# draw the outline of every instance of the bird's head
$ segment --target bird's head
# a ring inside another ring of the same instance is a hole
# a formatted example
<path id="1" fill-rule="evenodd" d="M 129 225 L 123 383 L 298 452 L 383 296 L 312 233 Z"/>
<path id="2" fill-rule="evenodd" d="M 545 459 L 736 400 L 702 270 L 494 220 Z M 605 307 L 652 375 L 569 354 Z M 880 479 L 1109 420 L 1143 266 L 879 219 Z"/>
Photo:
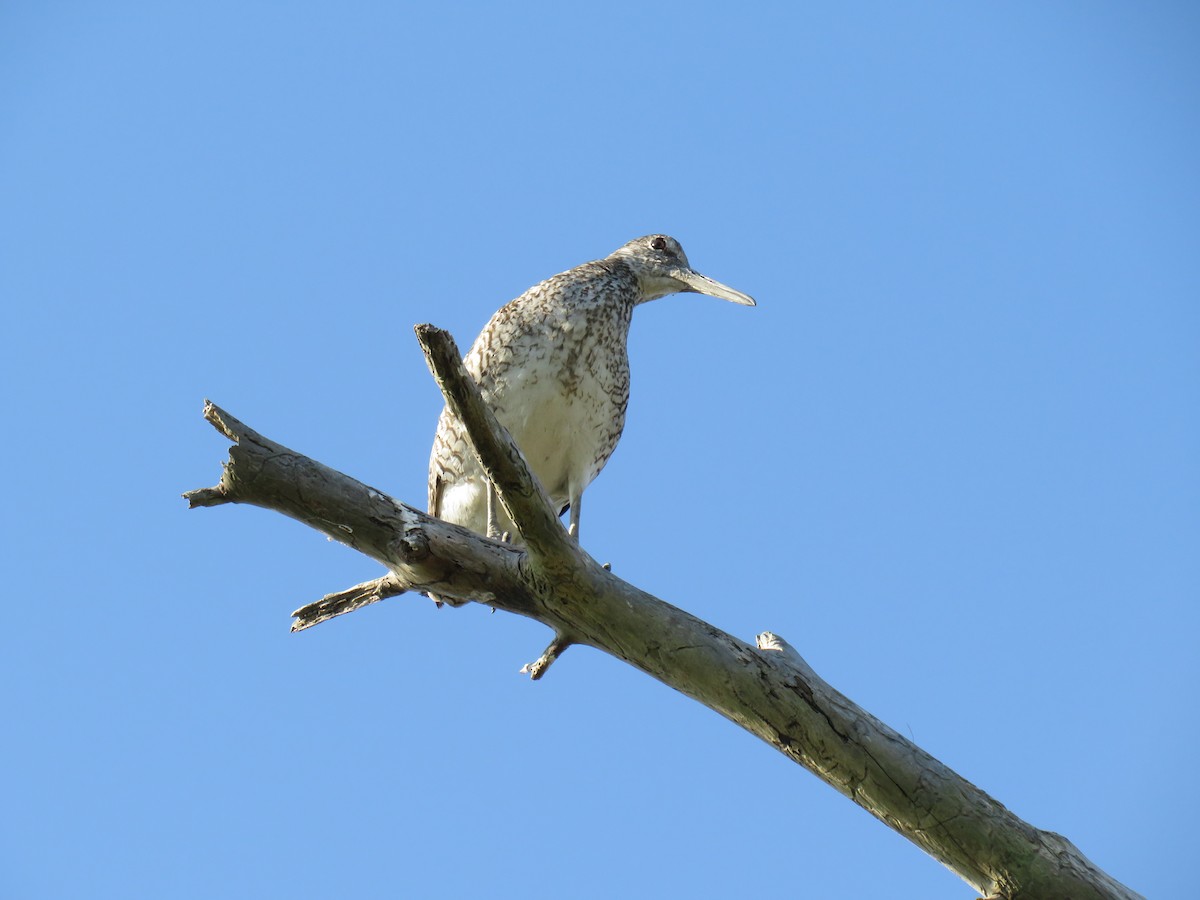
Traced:
<path id="1" fill-rule="evenodd" d="M 679 242 L 666 235 L 656 234 L 638 238 L 626 244 L 611 254 L 610 259 L 620 259 L 634 271 L 640 283 L 642 295 L 641 302 L 652 300 L 672 293 L 691 292 L 703 294 L 748 306 L 757 305 L 751 297 L 699 273 L 692 269 Z"/>

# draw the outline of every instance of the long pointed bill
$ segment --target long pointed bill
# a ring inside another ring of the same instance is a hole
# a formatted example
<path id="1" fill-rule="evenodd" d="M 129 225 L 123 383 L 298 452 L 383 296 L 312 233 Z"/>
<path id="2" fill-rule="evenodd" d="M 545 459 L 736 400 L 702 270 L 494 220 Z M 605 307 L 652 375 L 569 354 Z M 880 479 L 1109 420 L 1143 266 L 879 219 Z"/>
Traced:
<path id="1" fill-rule="evenodd" d="M 740 305 L 755 306 L 755 300 L 747 295 L 690 269 L 680 269 L 671 273 L 673 277 L 684 286 L 682 290 L 686 292 L 694 292 L 729 301 Z"/>

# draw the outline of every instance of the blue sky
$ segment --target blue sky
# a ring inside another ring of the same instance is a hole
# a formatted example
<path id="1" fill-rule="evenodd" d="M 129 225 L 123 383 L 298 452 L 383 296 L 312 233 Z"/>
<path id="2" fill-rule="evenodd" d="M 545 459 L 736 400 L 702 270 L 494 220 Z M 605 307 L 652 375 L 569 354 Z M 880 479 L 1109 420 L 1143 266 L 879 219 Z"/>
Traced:
<path id="1" fill-rule="evenodd" d="M 637 310 L 631 340 L 633 395 L 623 444 L 587 495 L 583 543 L 625 578 L 745 639 L 769 628 L 787 637 L 830 682 L 1035 825 L 1065 834 L 1106 871 L 1149 897 L 1184 896 L 1194 827 L 1200 577 L 1200 147 L 1196 7 L 1185 3 L 417 5 L 378 3 L 114 3 L 11 3 L 0 7 L 0 290 L 4 301 L 7 624 L 0 645 L 7 695 L 0 895 L 16 897 L 731 897 L 769 889 L 813 897 L 970 898 L 964 883 L 826 786 L 721 718 L 596 651 L 574 649 L 537 685 L 516 674 L 549 636 L 537 623 L 403 597 L 297 636 L 287 633 L 291 608 L 379 573 L 372 563 L 282 517 L 247 507 L 187 512 L 179 492 L 216 482 L 227 445 L 199 416 L 207 396 L 266 435 L 420 506 L 439 399 L 410 328 L 428 320 L 453 331 L 464 348 L 495 309 L 536 281 L 655 230 L 679 237 L 696 268 L 757 297 L 755 310 L 696 296 L 669 297 Z"/>

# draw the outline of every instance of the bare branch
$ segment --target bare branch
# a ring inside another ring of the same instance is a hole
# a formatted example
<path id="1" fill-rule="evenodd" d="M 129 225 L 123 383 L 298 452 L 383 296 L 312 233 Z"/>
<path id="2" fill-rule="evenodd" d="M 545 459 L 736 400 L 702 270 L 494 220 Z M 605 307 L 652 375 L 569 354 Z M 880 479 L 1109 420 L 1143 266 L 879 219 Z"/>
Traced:
<path id="1" fill-rule="evenodd" d="M 233 442 L 219 485 L 185 493 L 191 507 L 239 502 L 271 509 L 302 522 L 385 565 L 395 574 L 396 585 L 410 591 L 427 592 L 435 584 L 439 595 L 489 604 L 525 616 L 533 615 L 534 601 L 519 570 L 523 551 L 434 518 L 417 509 L 401 504 L 379 491 L 264 437 L 207 400 L 203 416 Z"/>
<path id="2" fill-rule="evenodd" d="M 481 397 L 478 387 L 466 371 L 456 344 L 449 333 L 430 324 L 419 324 L 414 328 L 430 369 L 450 408 L 463 423 L 480 464 L 495 488 L 500 501 L 519 532 L 531 555 L 540 561 L 548 562 L 577 555 L 576 547 L 559 520 L 544 489 L 530 471 L 517 445 Z"/>
<path id="3" fill-rule="evenodd" d="M 297 632 L 314 626 L 337 616 L 342 615 L 387 598 L 402 594 L 407 591 L 393 572 L 383 577 L 359 584 L 342 591 L 326 595 L 319 600 L 295 610 L 291 615 L 296 618 L 291 627 L 291 632 Z"/>
<path id="4" fill-rule="evenodd" d="M 1103 873 L 1061 836 L 1035 828 L 832 688 L 782 639 L 766 631 L 754 647 L 612 575 L 570 541 L 512 443 L 480 400 L 473 383 L 464 374 L 452 341 L 437 329 L 418 330 L 449 398 L 454 397 L 482 462 L 530 546 L 529 554 L 429 516 L 261 436 L 212 405 L 206 405 L 205 417 L 235 443 L 218 486 L 185 494 L 193 506 L 235 502 L 267 507 L 291 516 L 385 564 L 394 576 L 389 586 L 479 602 L 542 621 L 556 636 L 529 674 L 538 678 L 571 642 L 585 644 L 611 654 L 711 708 L 784 753 L 960 875 L 983 896 L 1002 898 L 1137 898 L 1135 894 Z M 369 602 L 377 584 L 368 581 L 356 596 Z M 353 589 L 332 597 L 356 595 Z"/>

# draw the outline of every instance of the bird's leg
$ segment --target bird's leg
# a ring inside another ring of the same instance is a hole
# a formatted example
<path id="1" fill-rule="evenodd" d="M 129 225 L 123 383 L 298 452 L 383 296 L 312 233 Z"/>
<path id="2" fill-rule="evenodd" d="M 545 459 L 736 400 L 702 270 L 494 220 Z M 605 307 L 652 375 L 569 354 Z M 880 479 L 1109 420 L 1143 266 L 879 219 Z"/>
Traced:
<path id="1" fill-rule="evenodd" d="M 582 492 L 580 492 L 571 497 L 570 503 L 569 534 L 578 544 L 579 538 L 580 509 Z M 611 571 L 611 563 L 606 563 L 601 567 L 608 571 Z"/>
<path id="2" fill-rule="evenodd" d="M 569 535 L 578 543 L 579 539 L 580 513 L 581 499 L 582 491 L 570 497 Z"/>
<path id="3" fill-rule="evenodd" d="M 487 501 L 487 537 L 508 544 L 512 542 L 512 534 L 508 531 L 500 532 L 497 508 L 498 497 L 494 488 L 489 482 Z"/>
<path id="4" fill-rule="evenodd" d="M 495 489 L 489 480 L 487 487 L 487 531 L 486 536 L 491 539 L 500 539 L 500 534 L 497 516 L 496 505 L 497 499 Z"/>

